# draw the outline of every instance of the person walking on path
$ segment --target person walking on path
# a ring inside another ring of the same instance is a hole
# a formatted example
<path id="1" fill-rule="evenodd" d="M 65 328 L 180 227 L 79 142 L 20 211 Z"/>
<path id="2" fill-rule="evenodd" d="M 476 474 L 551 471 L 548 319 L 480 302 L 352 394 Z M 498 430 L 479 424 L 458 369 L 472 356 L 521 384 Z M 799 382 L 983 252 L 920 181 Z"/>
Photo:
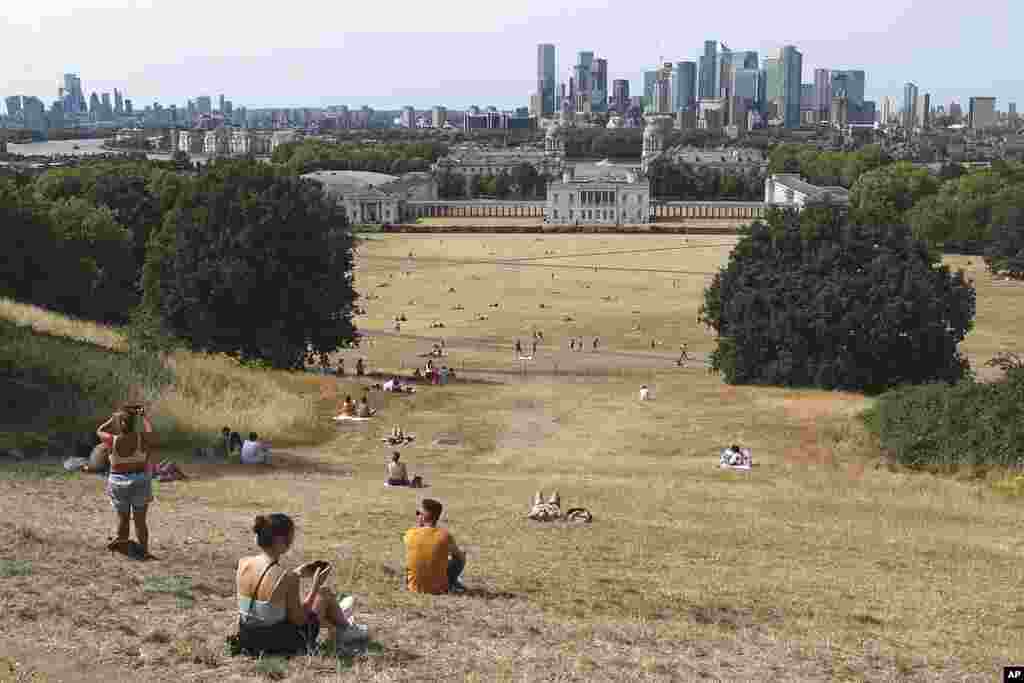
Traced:
<path id="1" fill-rule="evenodd" d="M 593 352 L 597 352 L 598 351 L 599 341 L 599 337 L 595 336 L 593 340 L 592 348 Z"/>
<path id="2" fill-rule="evenodd" d="M 517 356 L 521 356 L 522 352 L 522 347 L 520 339 L 516 339 L 514 351 Z"/>

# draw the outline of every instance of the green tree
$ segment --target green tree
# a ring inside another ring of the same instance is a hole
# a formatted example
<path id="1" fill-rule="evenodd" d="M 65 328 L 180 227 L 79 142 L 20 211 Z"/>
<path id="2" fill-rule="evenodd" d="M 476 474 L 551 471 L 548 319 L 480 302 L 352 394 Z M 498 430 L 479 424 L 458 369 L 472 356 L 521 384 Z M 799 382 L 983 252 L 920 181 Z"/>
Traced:
<path id="1" fill-rule="evenodd" d="M 210 165 L 204 175 L 186 187 L 151 243 L 145 271 L 146 305 L 159 314 L 165 330 L 195 349 L 228 353 L 244 359 L 258 359 L 282 368 L 298 368 L 312 355 L 328 353 L 353 339 L 355 332 L 351 318 L 356 294 L 352 285 L 352 234 L 338 205 L 325 196 L 319 183 L 282 174 L 269 165 L 248 161 L 224 161 Z"/>
<path id="2" fill-rule="evenodd" d="M 1007 276 L 1019 280 L 1024 279 L 1024 202 L 1012 210 L 1005 220 L 999 222 L 992 230 L 992 240 L 985 253 L 985 261 L 990 271 L 994 274 Z"/>
<path id="3" fill-rule="evenodd" d="M 494 193 L 498 199 L 506 199 L 511 192 L 512 180 L 510 175 L 503 169 L 495 179 L 495 188 Z"/>
<path id="4" fill-rule="evenodd" d="M 975 312 L 975 292 L 962 273 L 953 274 L 924 243 L 914 240 L 906 226 L 880 227 L 846 222 L 837 212 L 824 208 L 805 210 L 801 215 L 775 213 L 768 224 L 754 223 L 733 250 L 727 263 L 706 291 L 698 318 L 717 333 L 717 346 L 712 355 L 712 369 L 721 372 L 728 383 L 804 386 L 877 392 L 902 383 L 919 383 L 933 380 L 956 381 L 963 377 L 969 368 L 957 347 L 972 326 Z"/>
<path id="5" fill-rule="evenodd" d="M 854 220 L 865 224 L 882 225 L 901 224 L 906 222 L 906 213 L 923 198 L 936 193 L 939 187 L 938 180 L 925 169 L 915 167 L 908 162 L 900 162 L 873 170 L 862 175 L 853 186 L 850 193 L 850 209 Z"/>

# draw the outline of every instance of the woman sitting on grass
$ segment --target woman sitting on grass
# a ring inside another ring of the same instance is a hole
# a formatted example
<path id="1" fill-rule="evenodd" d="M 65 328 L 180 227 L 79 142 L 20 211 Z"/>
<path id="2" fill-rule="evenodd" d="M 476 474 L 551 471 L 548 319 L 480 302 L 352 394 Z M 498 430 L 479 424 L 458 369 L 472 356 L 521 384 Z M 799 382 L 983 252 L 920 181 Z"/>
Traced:
<path id="1" fill-rule="evenodd" d="M 340 414 L 341 416 L 354 417 L 356 413 L 356 407 L 355 403 L 350 395 L 346 395 L 341 407 Z"/>
<path id="2" fill-rule="evenodd" d="M 289 571 L 279 565 L 281 557 L 291 549 L 296 528 L 290 517 L 280 512 L 265 516 L 256 516 L 253 529 L 262 554 L 243 558 L 239 562 L 236 576 L 239 610 L 239 644 L 243 652 L 254 654 L 305 654 L 313 650 L 321 627 L 335 630 L 337 642 L 346 642 L 366 635 L 366 629 L 349 622 L 342 610 L 351 610 L 350 597 L 338 604 L 331 590 L 325 585 L 332 569 L 329 563 L 322 561 L 303 564 Z M 300 599 L 301 578 L 312 578 L 312 587 L 304 598 Z"/>

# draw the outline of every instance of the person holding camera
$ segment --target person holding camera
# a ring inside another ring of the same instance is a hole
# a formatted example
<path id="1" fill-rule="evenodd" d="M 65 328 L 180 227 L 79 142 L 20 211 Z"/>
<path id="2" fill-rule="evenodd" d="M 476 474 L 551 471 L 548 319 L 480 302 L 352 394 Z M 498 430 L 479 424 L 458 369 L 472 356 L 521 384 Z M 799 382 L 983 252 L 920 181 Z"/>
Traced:
<path id="1" fill-rule="evenodd" d="M 150 461 L 151 451 L 155 444 L 155 437 L 152 426 L 142 405 L 126 405 L 98 427 L 96 434 L 108 451 L 109 472 L 106 490 L 118 519 L 116 539 L 109 546 L 112 550 L 130 544 L 130 526 L 133 518 L 140 552 L 143 558 L 149 558 L 149 534 L 147 520 L 148 505 L 153 500 Z M 92 471 L 91 465 L 84 465 L 82 471 Z M 139 430 L 139 421 L 143 429 Z"/>
<path id="2" fill-rule="evenodd" d="M 351 611 L 353 601 L 350 597 L 338 602 L 326 582 L 333 569 L 329 562 L 321 560 L 304 564 L 289 571 L 280 566 L 280 558 L 291 549 L 295 535 L 295 524 L 288 515 L 281 513 L 256 516 L 253 529 L 262 554 L 243 558 L 238 563 L 236 578 L 239 609 L 239 645 L 243 651 L 253 654 L 306 654 L 314 648 L 321 627 L 335 630 L 336 642 L 341 643 L 366 638 L 366 627 L 354 624 L 346 613 Z M 312 578 L 312 586 L 304 598 L 300 598 L 300 578 Z"/>

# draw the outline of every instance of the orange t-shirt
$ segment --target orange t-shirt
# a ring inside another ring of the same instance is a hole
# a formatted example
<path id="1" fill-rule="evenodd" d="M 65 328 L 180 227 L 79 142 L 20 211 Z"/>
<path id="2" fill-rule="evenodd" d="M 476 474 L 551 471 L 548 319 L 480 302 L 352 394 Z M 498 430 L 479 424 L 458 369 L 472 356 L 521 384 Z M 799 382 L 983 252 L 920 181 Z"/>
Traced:
<path id="1" fill-rule="evenodd" d="M 408 530 L 405 535 L 407 584 L 408 591 L 435 594 L 446 593 L 448 589 L 448 580 L 447 571 L 451 537 L 448 530 L 434 527 L 416 527 Z"/>

